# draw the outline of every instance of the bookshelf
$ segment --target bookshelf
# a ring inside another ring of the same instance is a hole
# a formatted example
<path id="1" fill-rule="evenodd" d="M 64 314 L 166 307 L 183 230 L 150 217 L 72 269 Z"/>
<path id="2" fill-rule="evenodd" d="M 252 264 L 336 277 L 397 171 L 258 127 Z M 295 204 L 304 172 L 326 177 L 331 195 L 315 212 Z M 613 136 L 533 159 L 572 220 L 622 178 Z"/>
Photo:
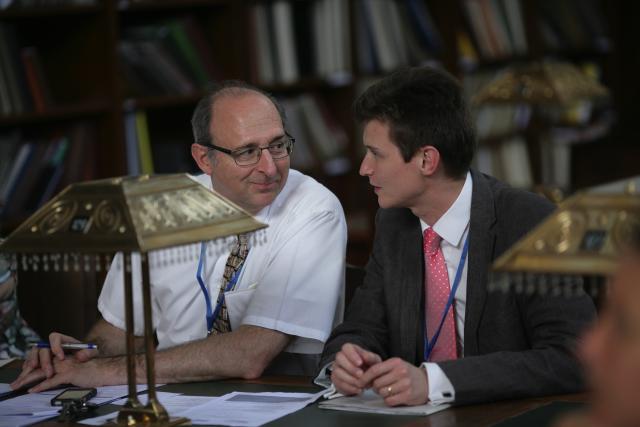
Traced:
<path id="1" fill-rule="evenodd" d="M 613 128 L 597 136 L 594 141 L 570 145 L 564 154 L 571 167 L 568 183 L 569 190 L 639 172 L 638 162 L 625 161 L 622 168 L 593 165 L 594 154 L 615 164 L 616 155 L 637 153 L 632 143 L 636 135 L 637 90 L 629 91 L 640 67 L 636 45 L 638 27 L 631 16 L 638 6 L 615 0 L 141 0 L 12 0 L 0 13 L 0 30 L 9 35 L 0 47 L 0 91 L 0 144 L 14 160 L 21 144 L 43 145 L 66 135 L 69 146 L 61 169 L 76 172 L 63 174 L 57 189 L 72 181 L 144 172 L 139 161 L 131 163 L 131 150 L 139 148 L 138 124 L 144 121 L 154 172 L 186 172 L 195 170 L 187 149 L 191 142 L 190 115 L 208 80 L 234 78 L 247 80 L 276 94 L 287 106 L 297 142 L 293 163 L 329 187 L 342 201 L 349 223 L 348 261 L 360 265 L 366 261 L 372 240 L 376 200 L 365 179 L 357 176 L 362 153 L 360 134 L 351 117 L 351 102 L 370 82 L 403 65 L 440 64 L 471 87 L 511 64 L 552 58 L 578 63 L 595 63 L 611 93 L 620 118 Z M 489 119 L 506 126 L 482 135 L 479 148 L 487 150 L 486 157 L 527 163 L 531 177 L 519 183 L 528 188 L 542 182 L 543 157 L 523 111 L 484 112 L 484 127 Z M 0 214 L 0 234 L 7 234 L 28 214 L 28 210 L 12 208 L 13 215 Z M 577 125 L 564 126 L 583 132 L 603 114 L 595 109 L 591 119 Z M 17 175 L 24 178 L 40 172 L 32 163 Z M 175 39 L 186 38 L 195 56 L 178 47 Z M 610 134 L 617 138 L 614 151 L 607 150 Z M 2 200 L 4 181 L 0 179 L 0 204 L 9 205 L 11 200 Z M 18 92 L 9 93 L 9 81 L 17 82 Z M 36 72 L 29 83 L 25 63 Z M 9 166 L 0 159 L 0 173 Z M 583 169 L 587 167 L 596 171 L 596 177 Z M 59 328 L 54 322 L 48 330 Z"/>

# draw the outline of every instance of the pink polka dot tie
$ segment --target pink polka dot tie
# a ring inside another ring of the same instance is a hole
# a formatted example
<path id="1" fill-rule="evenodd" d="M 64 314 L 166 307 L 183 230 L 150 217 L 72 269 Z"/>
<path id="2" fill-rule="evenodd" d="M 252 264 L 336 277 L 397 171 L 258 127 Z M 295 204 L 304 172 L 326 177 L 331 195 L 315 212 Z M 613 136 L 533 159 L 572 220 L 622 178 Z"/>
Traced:
<path id="1" fill-rule="evenodd" d="M 426 296 L 426 313 L 427 339 L 431 339 L 436 333 L 449 297 L 450 287 L 448 273 L 440 243 L 442 239 L 431 227 L 424 231 L 423 245 L 426 270 L 425 278 Z M 434 362 L 453 359 L 457 359 L 456 336 L 454 317 L 454 308 L 453 303 L 446 315 L 438 340 L 429 357 L 429 362 Z"/>

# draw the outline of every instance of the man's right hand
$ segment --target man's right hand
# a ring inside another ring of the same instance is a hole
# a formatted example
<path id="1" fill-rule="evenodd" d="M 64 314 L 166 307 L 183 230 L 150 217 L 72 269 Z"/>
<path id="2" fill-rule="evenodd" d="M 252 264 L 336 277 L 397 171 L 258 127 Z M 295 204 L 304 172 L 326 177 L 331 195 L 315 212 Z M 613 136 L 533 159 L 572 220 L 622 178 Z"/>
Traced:
<path id="1" fill-rule="evenodd" d="M 11 383 L 11 388 L 15 390 L 27 385 L 26 378 L 33 378 L 32 372 L 40 370 L 43 378 L 51 378 L 55 373 L 53 365 L 52 358 L 55 357 L 60 360 L 65 360 L 65 355 L 64 350 L 61 346 L 62 343 L 79 343 L 80 341 L 73 337 L 67 336 L 53 331 L 49 336 L 49 340 L 50 348 L 39 348 L 35 347 L 29 352 L 25 361 L 23 364 L 22 371 L 16 380 Z M 73 357 L 79 362 L 85 362 L 90 359 L 97 356 L 98 350 L 86 349 L 74 352 Z"/>
<path id="2" fill-rule="evenodd" d="M 347 343 L 342 346 L 341 350 L 337 353 L 332 370 L 331 379 L 337 391 L 345 395 L 351 395 L 360 394 L 368 385 L 364 384 L 360 384 L 360 379 L 366 370 L 371 366 L 381 362 L 380 356 L 376 354 L 363 349 L 355 344 Z"/>

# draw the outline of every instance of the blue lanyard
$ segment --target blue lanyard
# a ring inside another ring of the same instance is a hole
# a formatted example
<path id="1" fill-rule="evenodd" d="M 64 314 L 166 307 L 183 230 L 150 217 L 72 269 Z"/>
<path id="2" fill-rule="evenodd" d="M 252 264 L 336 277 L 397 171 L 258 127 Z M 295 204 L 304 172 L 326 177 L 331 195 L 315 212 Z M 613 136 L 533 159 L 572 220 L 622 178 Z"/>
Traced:
<path id="1" fill-rule="evenodd" d="M 221 295 L 218 299 L 215 309 L 212 312 L 212 306 L 210 296 L 207 288 L 202 277 L 202 271 L 204 260 L 206 256 L 206 247 L 205 242 L 202 241 L 197 272 L 196 277 L 204 296 L 206 305 L 206 313 L 207 333 L 210 334 L 213 329 L 213 325 L 215 320 L 219 314 L 224 300 L 224 292 L 227 292 L 235 287 L 240 273 L 242 269 L 243 265 L 240 266 L 229 281 Z"/>
<path id="2" fill-rule="evenodd" d="M 468 234 L 464 244 L 459 264 L 456 273 L 453 285 L 451 288 L 450 294 L 437 330 L 430 342 L 426 336 L 427 327 L 426 329 L 426 320 L 425 322 L 424 337 L 425 335 L 424 344 L 424 362 L 428 361 L 431 354 L 440 334 L 447 314 L 451 308 L 454 300 L 457 288 L 461 279 L 462 272 L 464 267 L 468 251 L 469 238 L 469 234 Z"/>

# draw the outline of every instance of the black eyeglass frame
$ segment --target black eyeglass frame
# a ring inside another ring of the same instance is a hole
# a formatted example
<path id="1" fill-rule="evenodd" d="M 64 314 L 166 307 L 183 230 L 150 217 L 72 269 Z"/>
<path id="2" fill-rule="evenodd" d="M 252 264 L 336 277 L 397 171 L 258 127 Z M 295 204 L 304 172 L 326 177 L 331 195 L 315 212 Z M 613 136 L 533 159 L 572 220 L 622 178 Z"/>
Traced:
<path id="1" fill-rule="evenodd" d="M 262 154 L 262 151 L 266 149 L 268 150 L 271 144 L 267 145 L 266 147 L 252 146 L 245 146 L 234 150 L 230 150 L 226 148 L 215 145 L 208 141 L 196 141 L 196 144 L 200 145 L 209 149 L 219 151 L 228 155 L 232 157 L 237 165 L 241 167 L 252 166 L 259 162 Z M 256 162 L 248 164 L 239 164 L 236 156 L 240 151 L 248 149 L 246 148 L 254 148 L 259 149 L 259 153 Z M 289 133 L 285 131 L 284 137 L 288 138 L 290 145 L 286 155 L 282 157 L 273 158 L 277 160 L 283 159 L 290 156 L 293 150 L 296 140 Z"/>

